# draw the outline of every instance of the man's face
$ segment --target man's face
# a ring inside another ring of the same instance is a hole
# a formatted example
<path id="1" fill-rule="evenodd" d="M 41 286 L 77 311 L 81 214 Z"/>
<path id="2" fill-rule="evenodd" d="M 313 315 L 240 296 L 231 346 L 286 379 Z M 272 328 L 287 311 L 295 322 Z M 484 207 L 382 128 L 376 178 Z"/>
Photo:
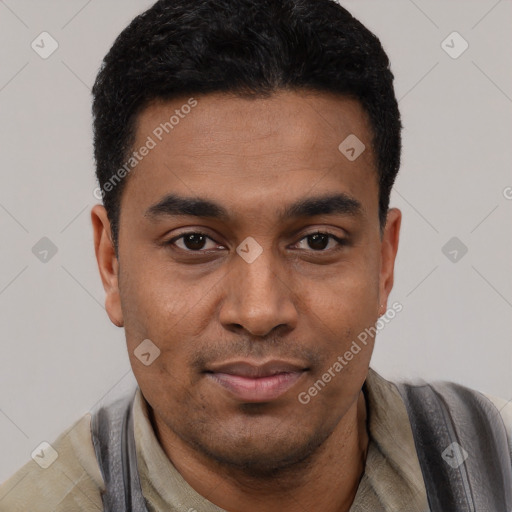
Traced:
<path id="1" fill-rule="evenodd" d="M 189 98 L 151 105 L 139 115 L 134 150 L 146 145 L 150 136 L 156 144 L 129 175 L 122 197 L 119 236 L 119 268 L 114 258 L 111 271 L 103 264 L 102 275 L 107 293 L 107 311 L 114 324 L 124 325 L 132 369 L 142 391 L 152 409 L 159 433 L 171 432 L 197 451 L 218 461 L 263 471 L 296 463 L 311 454 L 331 433 L 356 402 L 365 379 L 373 347 L 372 338 L 324 387 L 305 405 L 297 397 L 310 388 L 347 352 L 358 335 L 376 322 L 379 312 L 383 314 L 392 282 L 400 219 L 398 210 L 392 210 L 382 239 L 379 229 L 377 177 L 369 127 L 359 102 L 329 95 L 282 92 L 267 99 L 243 99 L 219 94 L 196 97 L 197 106 L 183 109 Z M 337 147 L 353 133 L 367 148 L 352 162 Z M 147 338 L 160 350 L 160 355 L 147 366 L 133 352 Z M 100 252 L 111 254 L 107 236 L 99 242 L 101 228 L 110 236 L 104 211 L 98 205 L 95 226 Z M 215 203 L 218 208 L 164 200 L 169 195 Z M 181 118 L 168 133 L 157 129 L 179 110 Z"/>

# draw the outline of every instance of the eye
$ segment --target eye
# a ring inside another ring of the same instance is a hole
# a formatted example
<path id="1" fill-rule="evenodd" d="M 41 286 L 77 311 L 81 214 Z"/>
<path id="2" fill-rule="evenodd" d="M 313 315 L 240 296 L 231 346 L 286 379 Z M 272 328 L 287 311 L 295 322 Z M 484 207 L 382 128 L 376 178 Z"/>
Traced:
<path id="1" fill-rule="evenodd" d="M 197 252 L 195 253 L 207 252 L 216 248 L 225 249 L 225 247 L 216 243 L 214 240 L 204 233 L 200 232 L 192 231 L 183 233 L 166 242 L 165 245 L 174 246 L 185 252 Z M 329 252 L 347 244 L 347 241 L 331 233 L 318 231 L 304 236 L 296 245 L 302 250 L 311 250 L 317 252 Z M 210 247 L 208 247 L 208 241 L 210 241 Z M 306 243 L 306 247 L 300 247 Z"/>
<path id="2" fill-rule="evenodd" d="M 304 242 L 309 245 L 309 249 L 318 252 L 329 252 L 325 250 L 328 248 L 330 242 L 334 240 L 334 247 L 331 247 L 332 250 L 335 250 L 341 246 L 346 245 L 347 241 L 336 236 L 331 233 L 317 231 L 317 232 L 309 234 L 304 237 L 300 240 L 299 244 L 304 243 Z M 304 247 L 300 248 L 308 250 L 308 247 Z"/>
<path id="3" fill-rule="evenodd" d="M 203 233 L 199 232 L 187 232 L 179 235 L 166 242 L 165 245 L 175 245 L 180 249 L 189 252 L 200 252 L 207 251 L 211 249 L 215 249 L 218 245 L 222 250 L 224 247 L 220 245 L 214 243 L 212 247 L 205 247 L 208 240 L 214 242 L 209 236 Z"/>

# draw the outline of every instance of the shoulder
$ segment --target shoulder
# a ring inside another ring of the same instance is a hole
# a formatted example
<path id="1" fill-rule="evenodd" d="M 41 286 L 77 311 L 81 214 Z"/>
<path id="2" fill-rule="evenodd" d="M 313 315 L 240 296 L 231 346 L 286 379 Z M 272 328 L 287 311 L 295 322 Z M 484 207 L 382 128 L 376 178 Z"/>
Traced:
<path id="1" fill-rule="evenodd" d="M 512 400 L 508 400 L 485 393 L 480 393 L 484 396 L 491 401 L 498 411 L 504 424 L 506 431 L 510 452 L 512 457 Z"/>
<path id="2" fill-rule="evenodd" d="M 0 486 L 0 512 L 24 512 L 28 510 L 32 512 L 73 512 L 95 510 L 103 510 L 101 495 L 104 485 L 94 450 L 91 434 L 91 414 L 86 414 L 65 431 L 53 442 L 40 445 L 39 452 L 34 452 L 32 459 Z"/>
<path id="3" fill-rule="evenodd" d="M 476 408 L 483 414 L 479 414 L 474 417 L 483 420 L 484 416 L 495 425 L 501 423 L 506 431 L 506 439 L 511 457 L 512 459 L 512 401 L 497 397 L 455 382 L 443 380 L 444 381 L 432 381 L 428 382 L 423 379 L 415 379 L 414 381 L 397 383 L 402 390 L 402 399 L 405 393 L 413 392 L 413 400 L 418 408 L 426 407 L 430 411 L 428 404 L 429 398 L 432 394 L 432 390 L 441 395 L 446 406 L 453 407 L 450 411 L 453 413 L 461 404 L 465 404 L 469 408 Z"/>

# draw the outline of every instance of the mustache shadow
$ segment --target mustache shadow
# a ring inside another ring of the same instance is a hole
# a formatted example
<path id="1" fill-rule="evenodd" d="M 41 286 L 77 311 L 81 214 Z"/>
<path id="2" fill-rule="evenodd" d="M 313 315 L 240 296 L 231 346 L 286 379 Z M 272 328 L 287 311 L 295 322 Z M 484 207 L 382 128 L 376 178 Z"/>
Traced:
<path id="1" fill-rule="evenodd" d="M 317 350 L 300 344 L 281 340 L 277 338 L 261 339 L 253 340 L 246 338 L 240 338 L 239 340 L 233 341 L 227 341 L 223 343 L 205 344 L 201 347 L 197 347 L 194 354 L 189 358 L 190 366 L 198 372 L 204 372 L 209 366 L 230 360 L 240 359 L 269 360 L 269 359 L 290 360 L 298 361 L 306 367 L 313 369 L 321 366 L 324 359 Z"/>

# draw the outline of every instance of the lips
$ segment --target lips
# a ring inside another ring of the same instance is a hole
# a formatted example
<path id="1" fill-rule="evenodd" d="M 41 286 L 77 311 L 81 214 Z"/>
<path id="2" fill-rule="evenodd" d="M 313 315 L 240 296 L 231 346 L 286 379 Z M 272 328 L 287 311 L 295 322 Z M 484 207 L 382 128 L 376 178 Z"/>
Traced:
<path id="1" fill-rule="evenodd" d="M 301 365 L 289 362 L 273 360 L 262 364 L 253 363 L 246 361 L 238 361 L 215 366 L 206 371 L 206 376 L 229 393 L 230 395 L 243 402 L 266 402 L 274 400 L 286 393 L 305 373 L 309 369 Z"/>

